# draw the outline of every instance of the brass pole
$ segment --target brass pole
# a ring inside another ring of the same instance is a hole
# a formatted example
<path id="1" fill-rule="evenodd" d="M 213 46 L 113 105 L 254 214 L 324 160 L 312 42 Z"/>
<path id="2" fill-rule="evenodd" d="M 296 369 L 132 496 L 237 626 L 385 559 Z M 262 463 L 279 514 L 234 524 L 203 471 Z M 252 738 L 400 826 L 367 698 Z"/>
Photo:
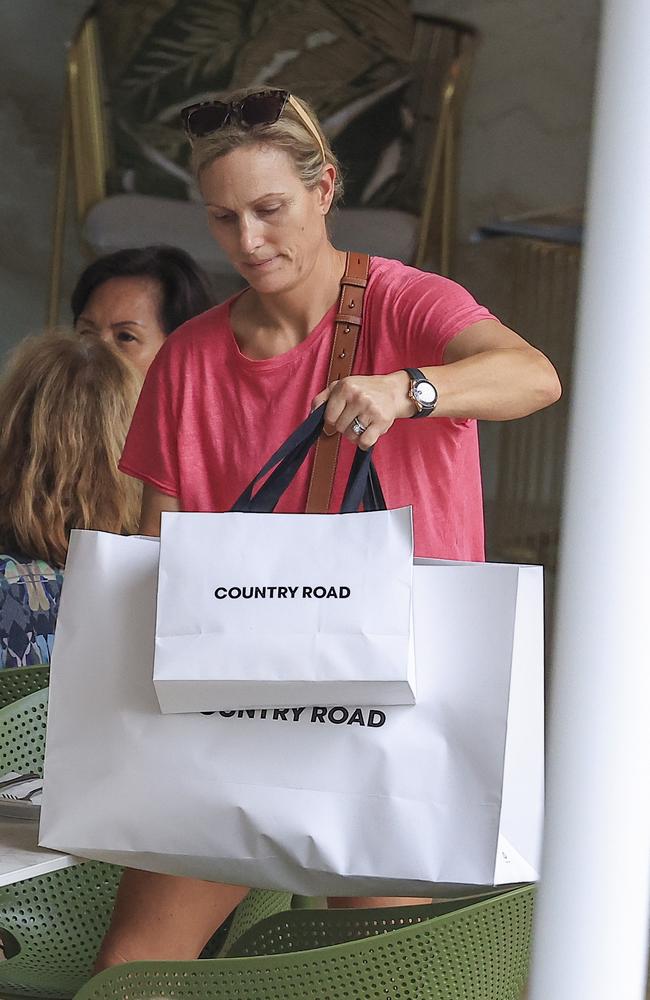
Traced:
<path id="1" fill-rule="evenodd" d="M 423 268 L 427 260 L 427 255 L 431 223 L 439 181 L 443 163 L 446 132 L 449 126 L 449 114 L 451 102 L 454 91 L 454 84 L 450 81 L 446 86 L 443 94 L 437 131 L 432 156 L 422 214 L 415 263 L 416 267 Z"/>
<path id="2" fill-rule="evenodd" d="M 453 248 L 452 243 L 454 228 L 455 200 L 455 166 L 456 136 L 455 131 L 456 123 L 453 108 L 450 103 L 448 120 L 444 140 L 444 147 L 442 188 L 442 206 L 440 268 L 440 273 L 444 276 L 449 277 L 451 273 Z"/>
<path id="3" fill-rule="evenodd" d="M 57 176 L 55 202 L 47 311 L 46 320 L 46 328 L 50 330 L 57 325 L 59 316 L 62 270 L 66 221 L 68 182 L 68 170 L 70 158 L 71 133 L 70 126 L 69 85 L 66 72 L 66 82 L 61 129 L 60 149 Z"/>

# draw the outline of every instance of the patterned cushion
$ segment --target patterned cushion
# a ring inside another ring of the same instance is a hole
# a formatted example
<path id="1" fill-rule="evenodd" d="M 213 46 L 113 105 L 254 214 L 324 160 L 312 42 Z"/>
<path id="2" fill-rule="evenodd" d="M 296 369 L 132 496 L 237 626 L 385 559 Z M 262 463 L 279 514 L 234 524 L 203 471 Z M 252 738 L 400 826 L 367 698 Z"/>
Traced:
<path id="1" fill-rule="evenodd" d="M 393 197 L 408 170 L 408 136 L 414 122 L 407 103 L 414 21 L 408 0 L 99 0 L 97 7 L 112 118 L 110 130 L 114 141 L 115 171 L 109 179 L 109 193 L 134 192 L 183 199 L 197 196 L 188 167 L 189 148 L 178 122 L 182 106 L 208 97 L 216 91 L 255 84 L 287 87 L 312 102 L 345 168 L 347 206 L 384 205 L 407 208 L 402 191 L 398 200 Z"/>
<path id="2" fill-rule="evenodd" d="M 0 555 L 0 668 L 29 666 L 49 663 L 51 654 L 63 578 L 63 574 L 40 560 L 30 560 L 17 555 Z"/>

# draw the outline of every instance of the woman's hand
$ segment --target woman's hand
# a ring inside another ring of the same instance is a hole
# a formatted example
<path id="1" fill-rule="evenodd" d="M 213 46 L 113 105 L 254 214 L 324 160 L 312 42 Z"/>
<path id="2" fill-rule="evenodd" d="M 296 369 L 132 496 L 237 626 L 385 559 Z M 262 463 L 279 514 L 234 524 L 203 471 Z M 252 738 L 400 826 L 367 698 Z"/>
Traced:
<path id="1" fill-rule="evenodd" d="M 362 376 L 355 375 L 333 383 L 316 397 L 312 404 L 312 410 L 327 401 L 324 429 L 326 434 L 340 433 L 363 450 L 367 450 L 375 444 L 379 437 L 389 430 L 395 419 L 412 416 L 416 409 L 415 405 L 408 395 L 410 380 L 406 371 L 384 375 Z M 357 423 L 366 429 L 361 433 L 356 433 L 353 428 Z"/>

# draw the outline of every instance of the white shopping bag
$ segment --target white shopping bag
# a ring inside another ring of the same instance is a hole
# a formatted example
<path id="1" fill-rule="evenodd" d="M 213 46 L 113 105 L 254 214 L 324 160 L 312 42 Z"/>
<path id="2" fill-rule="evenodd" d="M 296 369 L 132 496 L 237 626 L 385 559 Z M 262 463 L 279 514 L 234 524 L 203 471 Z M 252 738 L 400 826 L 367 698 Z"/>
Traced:
<path id="1" fill-rule="evenodd" d="M 409 658 L 413 544 L 411 507 L 398 510 L 312 516 L 263 513 L 164 513 L 162 519 L 154 668 L 154 683 L 162 712 L 191 712 L 229 708 L 292 707 L 316 703 L 331 706 L 343 702 L 374 706 L 415 702 L 415 675 L 413 659 Z"/>
<path id="2" fill-rule="evenodd" d="M 417 705 L 384 708 L 341 705 L 161 715 L 151 678 L 159 542 L 92 532 L 73 532 L 53 653 L 40 844 L 84 857 L 162 872 L 312 895 L 427 895 L 434 892 L 535 880 L 538 874 L 542 815 L 542 584 L 540 568 L 501 565 L 415 566 L 413 595 L 418 691 Z"/>

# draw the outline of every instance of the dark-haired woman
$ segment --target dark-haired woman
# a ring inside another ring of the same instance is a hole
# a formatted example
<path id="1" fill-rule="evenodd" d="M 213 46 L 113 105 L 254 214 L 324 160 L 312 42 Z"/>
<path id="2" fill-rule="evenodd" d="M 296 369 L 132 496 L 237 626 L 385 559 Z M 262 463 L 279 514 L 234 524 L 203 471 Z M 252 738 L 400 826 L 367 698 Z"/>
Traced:
<path id="1" fill-rule="evenodd" d="M 206 276 L 190 255 L 176 247 L 160 245 L 120 250 L 97 259 L 83 271 L 72 294 L 71 305 L 76 332 L 82 335 L 96 336 L 118 348 L 139 371 L 144 375 L 168 335 L 187 320 L 209 309 L 214 303 Z"/>

